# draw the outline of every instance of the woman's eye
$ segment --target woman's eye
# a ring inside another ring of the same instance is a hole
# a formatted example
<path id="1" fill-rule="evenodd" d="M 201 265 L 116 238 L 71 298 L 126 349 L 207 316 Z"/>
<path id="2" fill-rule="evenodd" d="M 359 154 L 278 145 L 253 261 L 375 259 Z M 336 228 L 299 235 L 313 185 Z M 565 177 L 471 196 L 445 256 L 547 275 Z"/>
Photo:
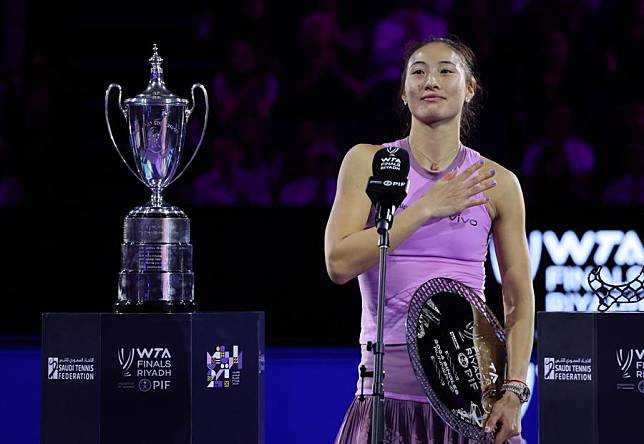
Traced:
<path id="1" fill-rule="evenodd" d="M 448 69 L 443 69 L 440 72 L 442 73 L 440 74 L 453 73 L 453 71 Z"/>
<path id="2" fill-rule="evenodd" d="M 412 74 L 424 74 L 424 71 L 419 69 L 414 71 L 413 70 Z"/>

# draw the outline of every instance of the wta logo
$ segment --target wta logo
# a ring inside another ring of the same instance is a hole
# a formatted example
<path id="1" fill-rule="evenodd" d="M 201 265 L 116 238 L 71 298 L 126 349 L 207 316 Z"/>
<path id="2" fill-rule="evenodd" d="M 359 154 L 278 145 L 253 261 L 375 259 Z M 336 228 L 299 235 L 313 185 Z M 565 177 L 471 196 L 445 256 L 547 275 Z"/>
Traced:
<path id="1" fill-rule="evenodd" d="M 528 248 L 531 265 L 531 275 L 536 284 L 543 287 L 545 291 L 545 311 L 593 311 L 597 309 L 599 300 L 590 287 L 588 281 L 588 275 L 597 266 L 603 266 L 602 276 L 605 281 L 617 284 L 633 280 L 640 274 L 644 260 L 644 248 L 638 233 L 634 230 L 627 231 L 611 230 L 586 231 L 580 233 L 570 230 L 565 231 L 559 235 L 553 231 L 531 231 L 527 237 Z M 494 243 L 491 241 L 489 251 L 493 273 L 497 282 L 501 284 L 501 272 L 497 261 Z M 632 305 L 625 304 L 612 306 L 610 311 L 621 310 L 644 311 L 644 301 Z"/>
<path id="2" fill-rule="evenodd" d="M 386 171 L 388 170 L 401 171 L 402 161 L 397 157 L 385 157 L 380 160 L 380 172 Z"/>
<path id="3" fill-rule="evenodd" d="M 567 265 L 581 267 L 587 266 L 604 265 L 612 258 L 616 266 L 635 266 L 634 275 L 644 261 L 644 248 L 638 235 L 634 230 L 626 232 L 614 230 L 587 231 L 579 238 L 575 232 L 569 230 L 564 232 L 560 238 L 552 231 L 532 231 L 527 238 L 532 269 L 532 278 L 536 276 L 541 262 L 543 249 L 548 255 L 547 262 L 555 266 L 563 266 Z M 494 245 L 490 243 L 490 250 L 493 271 L 497 281 L 501 281 Z M 562 285 L 559 281 L 548 282 L 549 286 Z"/>
<path id="4" fill-rule="evenodd" d="M 630 372 L 631 368 L 635 367 L 635 374 L 636 378 L 644 378 L 644 349 L 627 349 L 629 350 L 619 349 L 616 352 L 616 360 L 622 374 L 622 379 L 627 379 L 632 377 Z M 633 364 L 635 360 L 635 364 Z"/>
<path id="5" fill-rule="evenodd" d="M 120 348 L 118 352 L 118 356 L 119 364 L 121 365 L 124 377 L 131 377 L 130 369 L 132 365 L 134 358 L 134 347 L 128 350 L 127 355 L 124 348 Z"/>

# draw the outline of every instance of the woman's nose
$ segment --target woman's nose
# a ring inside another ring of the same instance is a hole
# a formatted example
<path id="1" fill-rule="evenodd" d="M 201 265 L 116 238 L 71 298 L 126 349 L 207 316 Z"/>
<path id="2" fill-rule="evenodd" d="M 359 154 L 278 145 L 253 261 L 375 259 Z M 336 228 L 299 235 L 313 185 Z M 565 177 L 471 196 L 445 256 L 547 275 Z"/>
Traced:
<path id="1" fill-rule="evenodd" d="M 435 89 L 439 88 L 439 85 L 437 79 L 435 75 L 431 73 L 429 73 L 426 81 L 424 87 L 426 90 L 429 89 Z"/>

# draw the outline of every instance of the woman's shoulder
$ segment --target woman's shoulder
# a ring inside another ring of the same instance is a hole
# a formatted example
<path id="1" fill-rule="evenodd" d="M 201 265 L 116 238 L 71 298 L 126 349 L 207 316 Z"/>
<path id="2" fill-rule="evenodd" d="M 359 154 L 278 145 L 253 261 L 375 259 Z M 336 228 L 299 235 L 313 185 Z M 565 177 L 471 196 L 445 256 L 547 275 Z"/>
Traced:
<path id="1" fill-rule="evenodd" d="M 343 159 L 338 176 L 336 199 L 334 206 L 341 202 L 346 205 L 346 199 L 350 199 L 350 205 L 354 205 L 356 201 L 364 199 L 368 200 L 364 191 L 368 179 L 372 174 L 372 165 L 374 154 L 382 146 L 367 144 L 357 144 L 347 151 Z"/>
<path id="2" fill-rule="evenodd" d="M 352 159 L 356 158 L 361 159 L 364 157 L 368 157 L 370 163 L 373 158 L 373 155 L 379 150 L 385 147 L 395 147 L 404 149 L 408 149 L 405 146 L 405 142 L 406 138 L 380 144 L 373 144 L 361 143 L 353 146 L 347 153 L 346 158 Z"/>
<path id="3" fill-rule="evenodd" d="M 374 154 L 383 147 L 380 145 L 366 144 L 362 143 L 353 146 L 345 155 L 341 166 L 345 169 L 349 168 L 352 170 L 364 169 L 368 167 L 369 171 L 371 171 L 371 166 Z"/>
<path id="4" fill-rule="evenodd" d="M 484 193 L 492 200 L 488 203 L 488 207 L 492 220 L 498 216 L 505 204 L 514 203 L 518 199 L 522 200 L 522 194 L 520 185 L 517 176 L 509 169 L 497 162 L 483 156 L 480 157 L 484 162 L 482 169 L 483 171 L 491 169 L 495 170 L 494 180 L 496 181 L 497 185 Z"/>
<path id="5" fill-rule="evenodd" d="M 481 160 L 485 161 L 480 171 L 492 169 L 496 171 L 495 177 L 497 184 L 501 182 L 511 182 L 517 179 L 516 178 L 515 174 L 507 168 L 495 161 L 482 155 L 476 150 L 466 146 L 464 146 L 466 152 L 465 155 L 464 168 L 468 167 L 472 164 Z"/>
<path id="6" fill-rule="evenodd" d="M 497 183 L 500 180 L 512 180 L 516 179 L 516 175 L 509 169 L 505 167 L 499 163 L 493 160 L 483 156 L 480 157 L 484 162 L 482 169 L 494 169 L 496 172 Z"/>
<path id="7" fill-rule="evenodd" d="M 359 158 L 372 155 L 384 146 L 382 145 L 368 144 L 364 143 L 360 143 L 353 146 L 347 153 L 345 157 L 359 157 Z"/>

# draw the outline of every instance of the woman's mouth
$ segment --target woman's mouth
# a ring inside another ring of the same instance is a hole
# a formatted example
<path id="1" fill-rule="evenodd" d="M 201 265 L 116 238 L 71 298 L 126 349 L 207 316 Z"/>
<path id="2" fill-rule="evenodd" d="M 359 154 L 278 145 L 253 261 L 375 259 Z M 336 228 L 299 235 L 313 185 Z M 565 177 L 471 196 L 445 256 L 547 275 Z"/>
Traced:
<path id="1" fill-rule="evenodd" d="M 422 102 L 423 101 L 432 103 L 441 101 L 446 99 L 444 97 L 435 95 L 427 95 L 429 96 L 425 96 L 421 97 Z"/>

